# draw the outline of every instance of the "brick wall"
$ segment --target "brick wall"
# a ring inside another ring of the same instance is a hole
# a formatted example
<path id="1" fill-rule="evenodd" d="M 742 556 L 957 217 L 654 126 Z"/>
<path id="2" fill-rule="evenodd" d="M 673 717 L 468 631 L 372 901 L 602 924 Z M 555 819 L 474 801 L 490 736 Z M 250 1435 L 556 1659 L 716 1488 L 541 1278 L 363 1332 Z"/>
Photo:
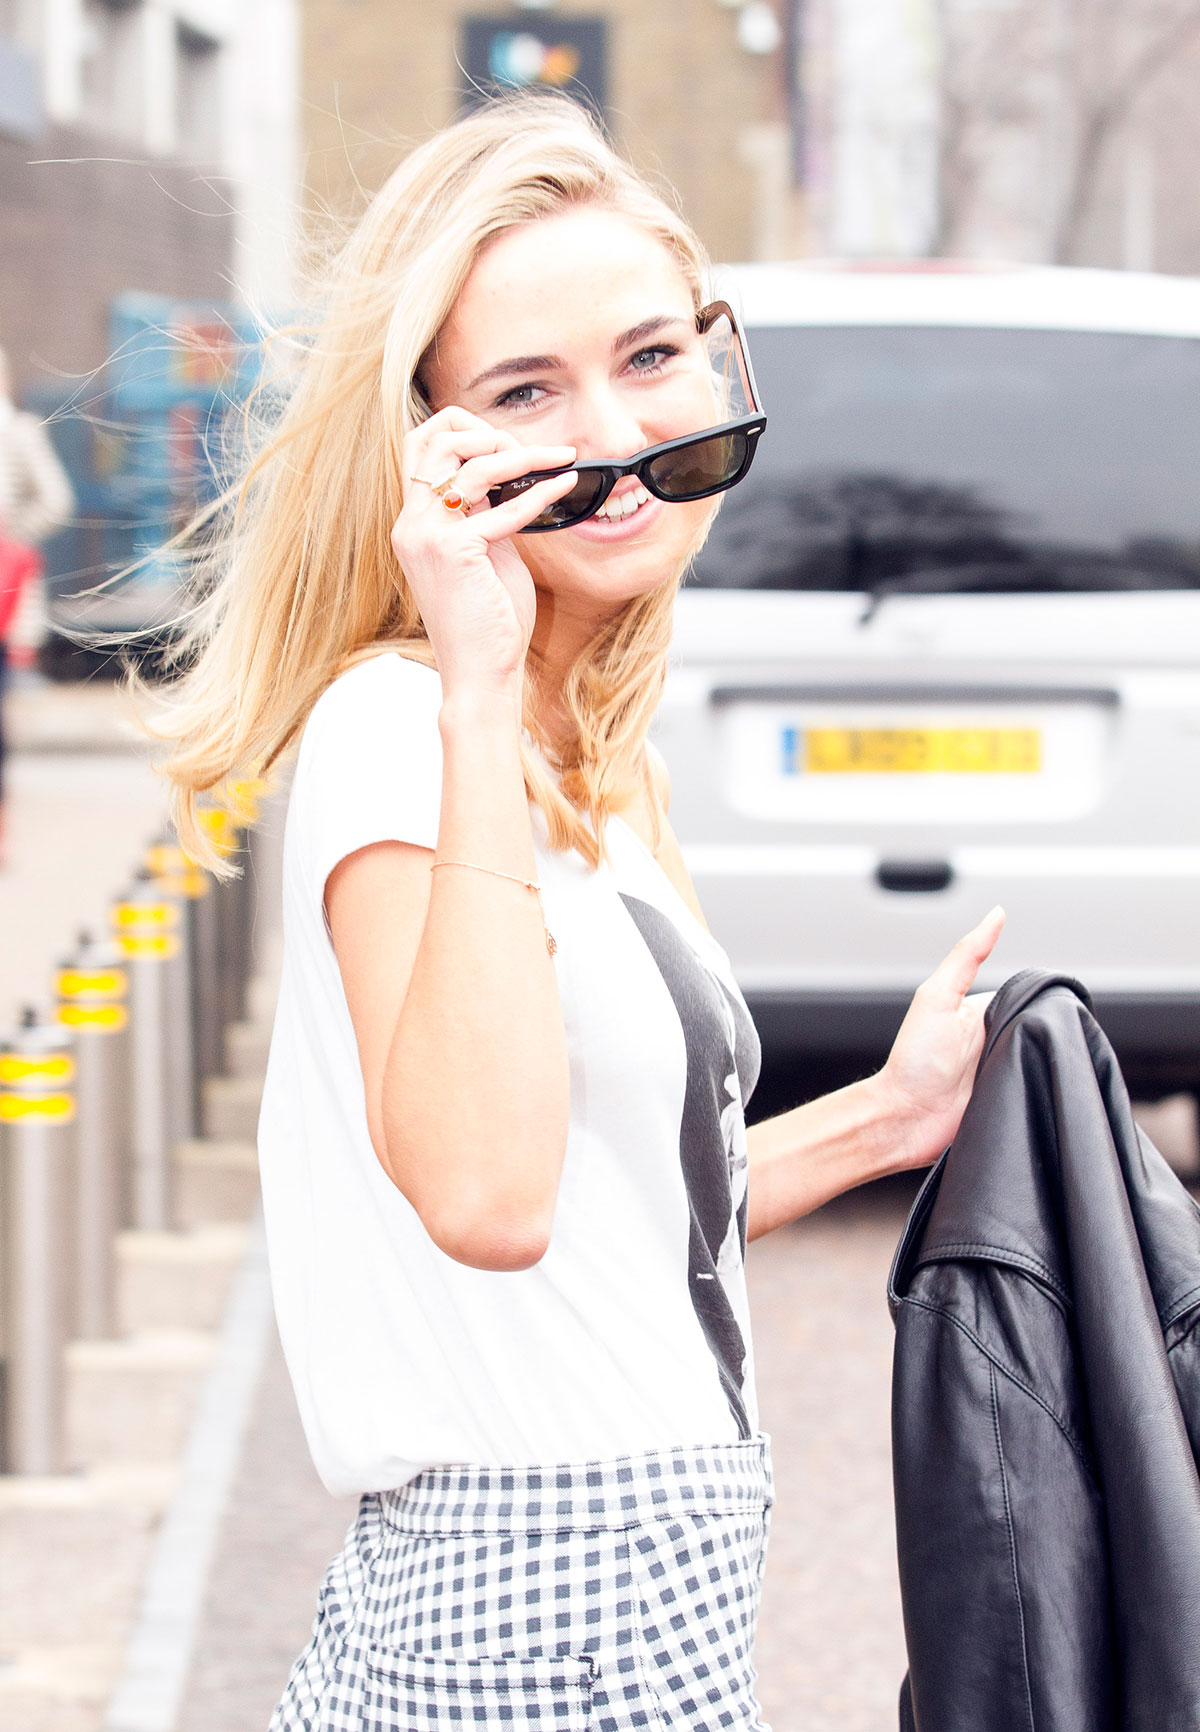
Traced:
<path id="1" fill-rule="evenodd" d="M 526 14 L 532 19 L 604 17 L 609 25 L 609 120 L 617 142 L 643 170 L 666 177 L 681 195 L 684 210 L 716 258 L 744 258 L 754 254 L 754 198 L 743 152 L 746 129 L 776 119 L 780 109 L 779 55 L 752 57 L 737 46 L 735 13 L 710 0 L 561 0 L 552 13 Z M 462 15 L 510 15 L 506 5 L 446 0 L 304 0 L 303 114 L 308 183 L 315 208 L 353 215 L 409 147 L 454 117 L 460 98 L 456 52 Z"/>
<path id="2" fill-rule="evenodd" d="M 135 289 L 202 298 L 228 298 L 232 232 L 228 192 L 219 181 L 200 179 L 195 171 L 178 164 L 97 160 L 122 152 L 107 141 L 54 128 L 33 143 L 0 138 L 0 341 L 9 353 L 19 391 L 52 383 L 58 373 L 82 374 L 102 363 L 108 354 L 107 312 L 111 297 L 121 289 Z"/>

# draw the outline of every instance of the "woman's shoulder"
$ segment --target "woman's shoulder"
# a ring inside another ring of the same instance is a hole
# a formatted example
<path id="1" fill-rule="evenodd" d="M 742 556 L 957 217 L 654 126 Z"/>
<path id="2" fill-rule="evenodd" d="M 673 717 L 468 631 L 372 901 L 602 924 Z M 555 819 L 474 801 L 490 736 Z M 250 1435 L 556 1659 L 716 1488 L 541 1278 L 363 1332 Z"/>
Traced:
<path id="1" fill-rule="evenodd" d="M 435 721 L 441 705 L 441 680 L 435 669 L 390 648 L 359 660 L 330 681 L 313 705 L 304 729 L 304 739 L 320 738 L 377 721 L 394 725 Z"/>
<path id="2" fill-rule="evenodd" d="M 328 872 L 341 856 L 377 840 L 399 839 L 430 847 L 436 839 L 441 797 L 440 678 L 434 670 L 390 649 L 362 658 L 331 681 L 314 704 L 302 734 L 292 789 L 292 835 L 310 850 L 314 886 L 322 893 Z"/>

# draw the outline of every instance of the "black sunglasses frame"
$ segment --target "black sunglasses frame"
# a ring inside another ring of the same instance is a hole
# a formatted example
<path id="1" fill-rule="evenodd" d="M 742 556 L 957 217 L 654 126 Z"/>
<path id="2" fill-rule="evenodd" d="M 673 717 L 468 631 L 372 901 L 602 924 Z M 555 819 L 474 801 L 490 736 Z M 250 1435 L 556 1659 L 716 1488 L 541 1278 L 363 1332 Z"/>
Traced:
<path id="1" fill-rule="evenodd" d="M 722 316 L 728 319 L 734 336 L 742 381 L 752 412 L 712 427 L 649 447 L 627 459 L 586 460 L 550 469 L 537 471 L 490 489 L 488 499 L 492 506 L 514 499 L 535 483 L 572 471 L 601 477 L 601 492 L 584 509 L 560 522 L 527 524 L 519 533 L 536 534 L 569 528 L 594 516 L 622 478 L 633 475 L 650 494 L 668 503 L 691 502 L 721 493 L 741 481 L 751 466 L 759 437 L 767 425 L 740 322 L 728 303 L 719 299 L 700 309 L 696 316 L 697 330 L 704 336 Z M 745 440 L 741 459 L 733 475 L 697 492 L 667 493 L 653 480 L 652 466 L 666 455 L 739 433 Z M 555 511 L 564 499 L 548 509 Z"/>

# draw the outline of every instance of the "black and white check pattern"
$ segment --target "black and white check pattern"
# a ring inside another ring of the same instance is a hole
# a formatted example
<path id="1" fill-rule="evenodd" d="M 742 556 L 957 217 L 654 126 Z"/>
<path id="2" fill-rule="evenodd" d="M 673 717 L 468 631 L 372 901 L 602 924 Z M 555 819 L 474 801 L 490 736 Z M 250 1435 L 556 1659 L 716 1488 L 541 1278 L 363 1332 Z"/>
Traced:
<path id="1" fill-rule="evenodd" d="M 766 1731 L 755 1700 L 752 1652 L 772 1494 L 767 1441 L 654 1451 L 606 1463 L 527 1469 L 450 1467 L 428 1470 L 397 1492 L 369 1495 L 322 1587 L 312 1640 L 294 1667 L 269 1732 L 426 1732 L 429 1728 L 506 1727 L 518 1732 Z"/>

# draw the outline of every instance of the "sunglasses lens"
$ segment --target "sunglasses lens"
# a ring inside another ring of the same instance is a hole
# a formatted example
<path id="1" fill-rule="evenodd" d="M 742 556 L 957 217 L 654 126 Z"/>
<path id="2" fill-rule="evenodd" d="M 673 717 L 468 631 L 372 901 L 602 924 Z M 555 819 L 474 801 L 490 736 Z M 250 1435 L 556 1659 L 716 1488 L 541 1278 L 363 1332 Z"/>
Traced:
<path id="1" fill-rule="evenodd" d="M 656 457 L 649 466 L 649 474 L 657 491 L 663 499 L 681 501 L 697 498 L 730 485 L 744 465 L 747 441 L 744 431 L 736 431 L 703 439 Z"/>
<path id="2" fill-rule="evenodd" d="M 579 474 L 574 485 L 568 493 L 533 520 L 532 527 L 559 527 L 583 520 L 592 515 L 600 501 L 604 488 L 604 476 L 598 472 L 585 470 Z"/>
<path id="3" fill-rule="evenodd" d="M 549 529 L 558 528 L 583 520 L 593 514 L 600 501 L 604 486 L 604 476 L 601 472 L 584 470 L 578 474 L 575 484 L 568 493 L 532 520 L 528 527 L 535 529 Z M 489 501 L 494 506 L 519 497 L 534 482 L 532 477 L 522 477 L 490 490 Z"/>

